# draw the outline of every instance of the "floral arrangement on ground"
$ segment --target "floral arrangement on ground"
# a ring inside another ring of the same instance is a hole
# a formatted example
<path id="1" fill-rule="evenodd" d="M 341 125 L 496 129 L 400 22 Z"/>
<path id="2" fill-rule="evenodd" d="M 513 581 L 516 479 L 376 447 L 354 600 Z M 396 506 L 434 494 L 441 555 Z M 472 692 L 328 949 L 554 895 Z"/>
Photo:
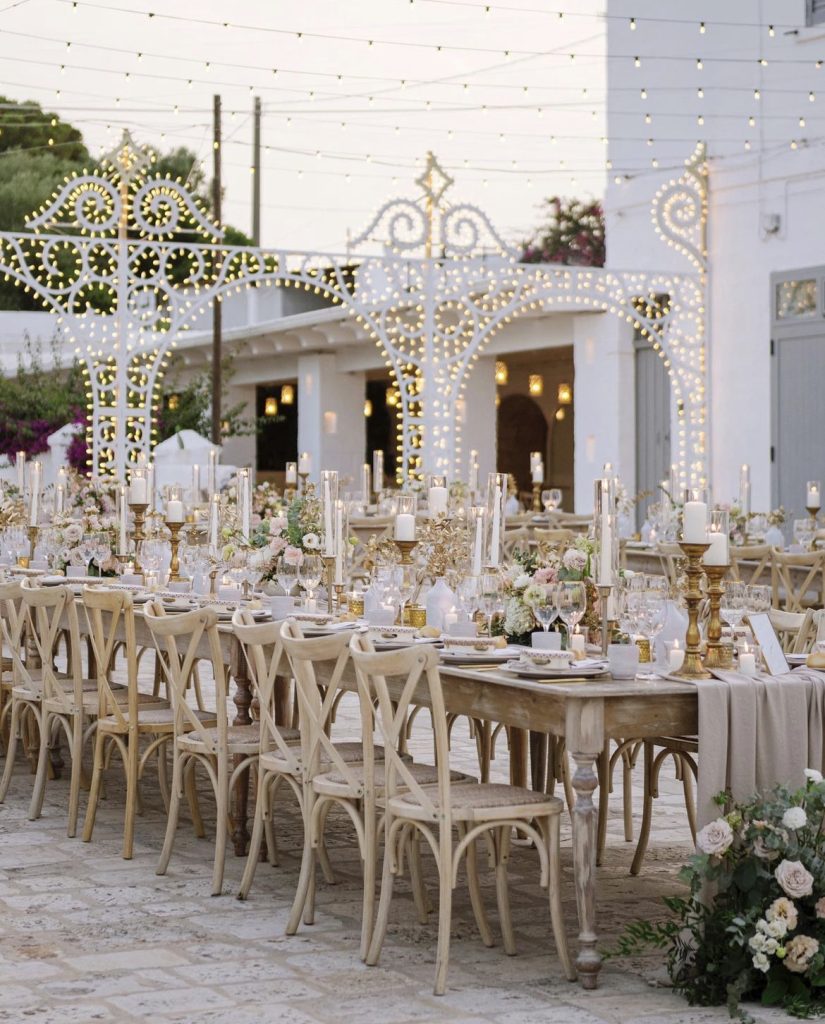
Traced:
<path id="1" fill-rule="evenodd" d="M 635 954 L 650 946 L 666 949 L 668 971 L 675 987 L 692 1005 L 727 1005 L 732 1018 L 751 1023 L 753 1019 L 741 1002 L 758 999 L 766 1006 L 780 1006 L 792 1016 L 807 1017 L 825 1015 L 825 783 L 820 772 L 808 769 L 806 786 L 794 792 L 782 786 L 749 802 L 732 805 L 730 812 L 705 826 L 697 836 L 697 852 L 679 874 L 690 887 L 689 895 L 664 900 L 674 917 L 661 923 L 638 921 L 629 925 L 612 955 Z M 728 802 L 724 793 L 716 799 L 721 807 Z"/>

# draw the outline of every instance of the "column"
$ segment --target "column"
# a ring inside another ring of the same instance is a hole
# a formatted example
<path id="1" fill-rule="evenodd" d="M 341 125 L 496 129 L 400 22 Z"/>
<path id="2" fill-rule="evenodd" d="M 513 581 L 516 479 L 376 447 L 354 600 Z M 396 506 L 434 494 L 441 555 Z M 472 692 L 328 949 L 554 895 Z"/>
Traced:
<path id="1" fill-rule="evenodd" d="M 479 479 L 482 486 L 486 484 L 487 474 L 496 471 L 497 431 L 496 386 L 494 376 L 495 358 L 484 356 L 471 365 L 463 395 L 464 405 L 456 411 L 461 424 L 460 454 L 457 460 L 457 471 L 459 476 L 466 481 L 468 476 L 469 452 L 474 449 L 478 451 L 479 465 Z"/>
<path id="2" fill-rule="evenodd" d="M 360 372 L 343 372 L 338 369 L 335 354 L 310 354 L 298 358 L 298 450 L 310 452 L 312 459 L 312 479 L 317 480 L 321 469 L 337 469 L 342 477 L 348 476 L 356 481 L 365 456 L 366 429 L 363 411 L 365 395 L 365 375 Z"/>

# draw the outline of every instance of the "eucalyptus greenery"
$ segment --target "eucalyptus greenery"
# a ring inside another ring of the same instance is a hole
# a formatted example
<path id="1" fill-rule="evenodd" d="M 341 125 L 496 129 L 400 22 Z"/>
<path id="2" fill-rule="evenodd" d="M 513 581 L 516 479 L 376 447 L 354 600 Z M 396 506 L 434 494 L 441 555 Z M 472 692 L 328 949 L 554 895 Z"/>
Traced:
<path id="1" fill-rule="evenodd" d="M 665 950 L 667 968 L 675 988 L 693 1005 L 727 1005 L 731 1017 L 747 1022 L 754 1019 L 741 1002 L 759 999 L 765 1006 L 780 1006 L 792 1016 L 809 1017 L 825 1015 L 825 783 L 819 772 L 809 770 L 807 786 L 794 791 L 782 786 L 748 802 L 733 805 L 726 815 L 707 825 L 697 836 L 697 852 L 681 870 L 679 877 L 689 888 L 688 895 L 665 898 L 664 903 L 673 916 L 661 922 L 637 921 L 627 926 L 611 956 L 637 954 L 650 947 Z M 715 798 L 720 807 L 731 806 L 725 793 Z"/>

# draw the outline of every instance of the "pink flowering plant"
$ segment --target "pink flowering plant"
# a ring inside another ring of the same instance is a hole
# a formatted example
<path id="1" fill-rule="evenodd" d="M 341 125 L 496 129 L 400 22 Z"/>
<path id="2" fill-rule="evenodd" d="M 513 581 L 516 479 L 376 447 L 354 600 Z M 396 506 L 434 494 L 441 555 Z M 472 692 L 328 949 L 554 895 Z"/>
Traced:
<path id="1" fill-rule="evenodd" d="M 808 769 L 806 787 L 793 791 L 781 786 L 749 802 L 733 805 L 729 813 L 707 824 L 697 835 L 697 852 L 679 874 L 690 887 L 689 895 L 664 900 L 674 917 L 662 923 L 635 922 L 627 927 L 616 952 L 629 955 L 650 944 L 667 950 L 667 966 L 675 988 L 693 1005 L 727 1005 L 733 1019 L 753 1021 L 741 1001 L 760 999 L 763 1005 L 778 1006 L 798 1018 L 825 1014 L 825 783 L 820 772 Z M 724 793 L 716 798 L 721 807 L 728 802 Z"/>

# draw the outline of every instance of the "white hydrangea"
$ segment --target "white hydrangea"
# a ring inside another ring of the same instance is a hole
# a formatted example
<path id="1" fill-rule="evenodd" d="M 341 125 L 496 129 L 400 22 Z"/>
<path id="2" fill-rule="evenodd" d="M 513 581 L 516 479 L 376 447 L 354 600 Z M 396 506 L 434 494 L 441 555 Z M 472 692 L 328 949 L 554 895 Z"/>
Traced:
<path id="1" fill-rule="evenodd" d="M 517 576 L 513 582 L 514 589 L 519 590 L 525 589 L 531 583 L 531 578 L 529 574 L 523 572 L 518 576 Z"/>
<path id="2" fill-rule="evenodd" d="M 519 600 L 511 597 L 506 603 L 504 628 L 506 633 L 511 636 L 523 634 L 531 631 L 534 624 L 532 612 Z"/>

